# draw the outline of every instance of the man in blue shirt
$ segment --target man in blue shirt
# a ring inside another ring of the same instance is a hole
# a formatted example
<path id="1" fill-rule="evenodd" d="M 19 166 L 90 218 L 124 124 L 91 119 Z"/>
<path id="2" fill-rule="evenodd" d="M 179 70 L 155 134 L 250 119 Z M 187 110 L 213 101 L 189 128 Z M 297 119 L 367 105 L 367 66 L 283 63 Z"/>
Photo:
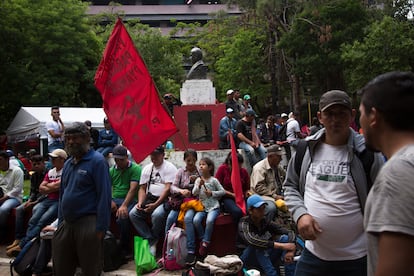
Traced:
<path id="1" fill-rule="evenodd" d="M 230 130 L 234 137 L 236 134 L 236 130 L 235 128 L 237 121 L 234 117 L 235 111 L 231 108 L 227 108 L 226 111 L 226 116 L 225 116 L 220 120 L 219 125 L 219 135 L 220 139 L 219 148 L 222 149 L 226 149 L 230 148 L 230 144 L 229 135 L 228 137 L 229 132 L 228 131 Z"/>
<path id="2" fill-rule="evenodd" d="M 54 275 L 74 275 L 76 267 L 80 267 L 84 275 L 100 275 L 103 267 L 102 247 L 104 234 L 109 227 L 111 208 L 111 182 L 109 174 L 109 167 L 103 155 L 90 148 L 90 136 L 89 131 L 84 123 L 76 122 L 70 127 L 66 128 L 65 135 L 65 144 L 67 153 L 72 157 L 65 162 L 61 178 L 59 205 L 59 225 L 52 242 Z"/>

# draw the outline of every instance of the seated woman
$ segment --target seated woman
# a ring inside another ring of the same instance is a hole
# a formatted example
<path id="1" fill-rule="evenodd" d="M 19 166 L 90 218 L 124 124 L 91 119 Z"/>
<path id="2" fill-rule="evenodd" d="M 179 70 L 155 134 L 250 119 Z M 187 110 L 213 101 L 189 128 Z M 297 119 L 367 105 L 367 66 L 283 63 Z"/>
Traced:
<path id="1" fill-rule="evenodd" d="M 232 157 L 230 151 L 224 162 L 217 170 L 215 177 L 217 178 L 222 185 L 225 191 L 225 195 L 221 199 L 222 205 L 225 212 L 230 213 L 232 217 L 235 224 L 237 225 L 240 219 L 243 215 L 242 210 L 236 205 L 234 192 L 233 187 L 231 180 L 232 168 Z M 250 188 L 250 178 L 246 169 L 241 167 L 244 161 L 243 156 L 237 152 L 237 157 L 240 169 L 240 176 L 242 187 L 243 194 L 243 198 L 246 199 Z"/>
<path id="2" fill-rule="evenodd" d="M 186 165 L 185 167 L 178 170 L 174 181 L 170 188 L 170 197 L 176 197 L 187 198 L 192 196 L 192 191 L 196 179 L 199 175 L 196 165 L 197 159 L 197 152 L 191 149 L 187 149 L 184 153 L 184 161 Z M 167 218 L 165 230 L 165 234 L 177 220 L 180 210 L 179 206 L 169 206 L 171 210 Z M 186 217 L 191 215 L 191 217 L 195 216 L 193 212 L 186 212 Z"/>
<path id="3" fill-rule="evenodd" d="M 117 134 L 112 128 L 110 123 L 107 118 L 104 118 L 104 129 L 99 131 L 98 142 L 98 147 L 96 150 L 106 157 L 107 157 L 109 153 L 111 153 L 114 147 L 118 144 L 118 140 L 119 138 Z"/>

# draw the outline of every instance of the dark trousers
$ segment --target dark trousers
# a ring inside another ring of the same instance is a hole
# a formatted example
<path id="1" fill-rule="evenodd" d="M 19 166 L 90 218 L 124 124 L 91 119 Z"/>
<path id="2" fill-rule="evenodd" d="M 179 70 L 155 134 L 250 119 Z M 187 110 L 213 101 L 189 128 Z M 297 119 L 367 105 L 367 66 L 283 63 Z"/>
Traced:
<path id="1" fill-rule="evenodd" d="M 72 224 L 65 221 L 61 223 L 56 231 L 52 241 L 53 259 L 53 265 L 54 275 L 63 276 L 73 276 L 78 266 L 81 268 L 84 275 L 93 276 L 101 274 L 103 267 L 103 240 L 97 237 L 96 228 L 96 216 L 84 216 Z"/>

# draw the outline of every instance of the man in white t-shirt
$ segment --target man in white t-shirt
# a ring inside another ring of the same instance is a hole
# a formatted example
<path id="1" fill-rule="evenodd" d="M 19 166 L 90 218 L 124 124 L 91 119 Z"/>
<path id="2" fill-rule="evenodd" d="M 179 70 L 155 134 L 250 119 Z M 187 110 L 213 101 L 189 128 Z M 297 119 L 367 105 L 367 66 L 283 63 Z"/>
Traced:
<path id="1" fill-rule="evenodd" d="M 379 173 L 367 200 L 364 222 L 368 243 L 368 275 L 414 275 L 414 256 L 413 252 L 414 240 L 414 128 L 412 121 L 414 117 L 414 74 L 410 72 L 390 72 L 381 75 L 372 80 L 360 91 L 362 95 L 360 109 L 361 114 L 360 121 L 368 146 L 383 153 L 388 160 Z"/>
<path id="2" fill-rule="evenodd" d="M 64 149 L 64 143 L 63 139 L 64 131 L 64 126 L 63 122 L 60 117 L 60 111 L 58 106 L 53 106 L 52 108 L 51 106 L 51 111 L 52 121 L 50 121 L 46 122 L 45 126 L 47 131 L 48 143 L 48 151 L 49 153 L 56 149 Z"/>
<path id="3" fill-rule="evenodd" d="M 307 138 L 307 147 L 302 160 L 299 175 L 295 169 L 296 154 L 289 163 L 284 188 L 285 201 L 297 225 L 299 233 L 307 242 L 296 267 L 296 276 L 310 275 L 321 276 L 344 275 L 362 276 L 366 275 L 366 238 L 363 227 L 363 212 L 370 181 L 374 179 L 382 162 L 381 156 L 375 155 L 368 174 L 371 178 L 367 179 L 363 164 L 359 157 L 366 149 L 363 137 L 348 127 L 354 118 L 356 111 L 352 109 L 350 97 L 344 91 L 332 90 L 322 95 L 319 105 L 318 119 L 324 124 L 325 130 Z"/>
<path id="4" fill-rule="evenodd" d="M 140 187 L 138 193 L 138 204 L 130 211 L 129 216 L 131 221 L 138 233 L 141 237 L 148 240 L 152 254 L 156 256 L 156 245 L 158 240 L 163 233 L 165 228 L 165 224 L 168 213 L 164 208 L 164 202 L 166 201 L 169 194 L 171 184 L 174 182 L 177 169 L 172 163 L 164 159 L 164 148 L 161 146 L 155 149 L 150 155 L 152 163 L 147 165 L 143 168 L 140 180 Z M 151 217 L 151 227 L 147 222 L 148 217 Z"/>
<path id="5" fill-rule="evenodd" d="M 290 144 L 291 156 L 296 152 L 295 149 L 295 141 L 304 137 L 301 135 L 300 125 L 297 119 L 298 115 L 299 116 L 298 112 L 294 111 L 289 113 L 289 118 L 286 123 L 287 125 L 286 130 L 287 142 Z"/>

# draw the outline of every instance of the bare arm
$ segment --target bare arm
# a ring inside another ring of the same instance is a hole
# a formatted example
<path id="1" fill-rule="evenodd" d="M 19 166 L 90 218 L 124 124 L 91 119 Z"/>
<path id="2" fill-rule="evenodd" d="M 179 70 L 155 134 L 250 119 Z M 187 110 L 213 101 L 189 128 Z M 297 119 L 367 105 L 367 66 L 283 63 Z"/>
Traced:
<path id="1" fill-rule="evenodd" d="M 414 236 L 398 233 L 387 232 L 383 232 L 378 234 L 379 235 L 378 254 L 378 261 L 376 269 L 375 276 L 396 275 L 414 275 L 414 265 L 413 267 L 414 259 L 413 249 L 414 247 Z"/>
<path id="2" fill-rule="evenodd" d="M 116 216 L 121 218 L 128 217 L 128 207 L 131 202 L 135 196 L 138 190 L 138 182 L 136 181 L 131 181 L 129 190 L 123 202 L 116 212 Z"/>

